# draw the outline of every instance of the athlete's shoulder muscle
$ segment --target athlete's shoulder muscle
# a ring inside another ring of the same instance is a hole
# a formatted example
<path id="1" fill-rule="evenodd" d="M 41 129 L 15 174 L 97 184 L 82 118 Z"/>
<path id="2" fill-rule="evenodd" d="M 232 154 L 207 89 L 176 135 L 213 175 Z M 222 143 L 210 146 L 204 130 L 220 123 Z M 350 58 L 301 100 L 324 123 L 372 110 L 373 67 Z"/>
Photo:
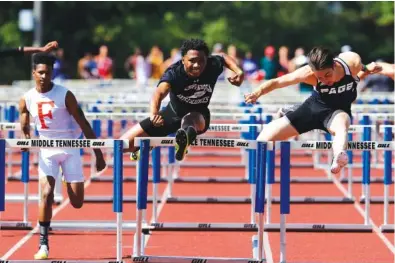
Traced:
<path id="1" fill-rule="evenodd" d="M 354 52 L 348 51 L 350 52 L 344 52 L 339 54 L 339 58 L 343 60 L 349 67 L 353 76 L 357 76 L 357 74 L 361 71 L 362 65 L 362 63 L 360 55 Z"/>

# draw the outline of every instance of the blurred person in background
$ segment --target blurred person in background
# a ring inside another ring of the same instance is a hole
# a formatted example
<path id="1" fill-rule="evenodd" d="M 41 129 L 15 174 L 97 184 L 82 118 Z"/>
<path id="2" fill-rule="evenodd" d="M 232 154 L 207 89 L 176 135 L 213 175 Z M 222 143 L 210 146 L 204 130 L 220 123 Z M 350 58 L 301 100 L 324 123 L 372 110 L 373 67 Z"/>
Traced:
<path id="1" fill-rule="evenodd" d="M 53 80 L 64 80 L 69 78 L 68 70 L 68 66 L 67 63 L 64 58 L 64 50 L 61 48 L 59 48 L 55 53 L 55 57 L 56 59 L 53 68 L 52 76 Z"/>
<path id="2" fill-rule="evenodd" d="M 290 60 L 288 70 L 290 72 L 292 72 L 301 67 L 308 64 L 308 59 L 305 55 L 305 52 L 303 48 L 301 47 L 300 47 L 296 49 L 294 53 L 294 57 Z"/>
<path id="3" fill-rule="evenodd" d="M 244 73 L 245 71 L 245 76 L 249 79 L 253 73 L 257 71 L 258 70 L 258 66 L 255 60 L 253 59 L 251 51 L 247 51 L 245 55 L 245 57 L 242 62 L 242 66 Z"/>
<path id="4" fill-rule="evenodd" d="M 289 64 L 290 73 L 298 69 L 307 65 L 308 65 L 308 59 L 303 48 L 300 47 L 295 50 L 295 55 L 294 57 Z M 299 90 L 302 93 L 311 93 L 313 90 L 313 86 L 306 83 L 302 82 L 298 84 Z"/>
<path id="5" fill-rule="evenodd" d="M 341 47 L 341 49 L 340 53 L 342 53 L 352 51 L 352 47 L 349 45 L 345 45 Z"/>
<path id="6" fill-rule="evenodd" d="M 113 77 L 113 61 L 108 55 L 108 48 L 106 45 L 102 45 L 99 49 L 99 53 L 95 58 L 95 62 L 97 63 L 98 73 L 101 79 L 112 79 Z"/>
<path id="7" fill-rule="evenodd" d="M 85 79 L 99 79 L 100 77 L 98 74 L 97 64 L 91 52 L 85 52 L 85 53 L 84 57 L 79 60 L 78 63 L 78 74 L 80 78 Z"/>
<path id="8" fill-rule="evenodd" d="M 232 44 L 228 46 L 227 53 L 228 57 L 229 57 L 234 60 L 234 61 L 239 67 L 241 64 L 241 58 L 240 60 L 237 53 L 237 49 L 235 45 Z M 233 70 L 227 69 L 225 71 L 225 77 L 228 78 L 233 76 L 234 74 Z"/>
<path id="9" fill-rule="evenodd" d="M 137 87 L 139 88 L 143 88 L 147 86 L 149 78 L 150 78 L 152 71 L 152 66 L 147 56 L 146 58 L 141 50 L 141 54 L 136 55 L 135 62 L 135 78 L 137 83 Z"/>
<path id="10" fill-rule="evenodd" d="M 275 59 L 275 55 L 276 49 L 272 46 L 267 46 L 264 51 L 264 56 L 261 60 L 260 63 L 260 68 L 265 71 L 265 80 L 269 80 L 275 78 L 277 75 L 278 70 L 279 66 L 277 61 Z"/>
<path id="11" fill-rule="evenodd" d="M 30 47 L 20 46 L 17 48 L 10 48 L 0 49 L 0 58 L 8 57 L 13 56 L 17 56 L 28 55 L 40 52 L 50 52 L 58 48 L 58 42 L 56 41 L 51 41 L 44 46 L 42 47 Z"/>
<path id="12" fill-rule="evenodd" d="M 150 52 L 148 56 L 148 61 L 151 65 L 151 77 L 156 80 L 160 78 L 162 73 L 161 70 L 161 66 L 164 60 L 163 55 L 163 53 L 158 46 L 156 46 L 156 45 L 152 47 Z"/>
<path id="13" fill-rule="evenodd" d="M 284 46 L 280 46 L 278 54 L 279 54 L 279 64 L 280 68 L 277 75 L 278 77 L 288 73 L 289 62 L 288 53 L 289 52 L 288 47 Z"/>
<path id="14" fill-rule="evenodd" d="M 136 78 L 135 74 L 136 68 L 137 57 L 141 55 L 141 49 L 138 47 L 136 47 L 133 54 L 126 59 L 124 65 L 125 70 L 128 74 L 129 77 L 133 79 L 134 78 Z"/>
<path id="15" fill-rule="evenodd" d="M 170 57 L 163 62 L 161 66 L 161 72 L 165 72 L 167 68 L 178 61 L 182 58 L 181 54 L 178 48 L 173 48 L 170 53 Z"/>
<path id="16" fill-rule="evenodd" d="M 223 45 L 220 43 L 216 43 L 213 47 L 212 53 L 210 54 L 215 55 L 222 55 L 224 54 Z M 221 81 L 225 80 L 225 73 L 223 72 L 219 75 L 218 80 Z"/>

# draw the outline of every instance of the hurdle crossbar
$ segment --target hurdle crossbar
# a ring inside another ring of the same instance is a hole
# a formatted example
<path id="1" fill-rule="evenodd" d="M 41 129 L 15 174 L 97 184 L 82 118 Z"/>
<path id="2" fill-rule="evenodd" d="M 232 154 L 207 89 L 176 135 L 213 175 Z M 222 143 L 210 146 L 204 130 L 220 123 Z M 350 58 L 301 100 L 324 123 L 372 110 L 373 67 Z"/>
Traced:
<path id="1" fill-rule="evenodd" d="M 174 196 L 166 198 L 166 203 L 195 203 L 218 204 L 251 204 L 251 197 L 243 197 L 223 196 L 219 197 L 197 196 Z M 353 204 L 355 199 L 347 197 L 325 196 L 316 196 L 312 197 L 302 196 L 292 197 L 290 201 L 293 204 Z M 87 195 L 89 196 L 85 196 L 84 202 L 91 203 L 100 203 L 113 202 L 113 196 L 91 196 Z M 128 203 L 135 203 L 137 199 L 136 196 L 123 196 L 123 202 Z M 280 204 L 280 197 L 272 197 L 271 201 L 276 204 Z M 153 197 L 152 196 L 147 197 L 147 202 L 153 202 Z M 160 203 L 160 200 L 156 201 Z"/>
<path id="2" fill-rule="evenodd" d="M 185 223 L 164 223 L 158 222 L 147 225 L 142 229 L 148 233 L 154 231 L 224 231 L 253 232 L 258 230 L 258 225 L 249 223 Z M 286 226 L 286 232 L 372 232 L 372 225 L 356 224 L 331 224 L 309 223 L 288 223 Z M 265 232 L 276 232 L 280 231 L 280 224 L 274 223 L 265 224 Z"/>
<path id="3" fill-rule="evenodd" d="M 141 262 L 164 263 L 170 263 L 168 262 L 175 263 L 220 263 L 224 262 L 241 263 L 264 263 L 267 261 L 265 260 L 257 260 L 250 258 L 237 258 L 205 257 L 192 257 L 170 256 L 155 256 L 146 255 L 142 256 L 133 256 L 132 258 L 132 262 Z"/>

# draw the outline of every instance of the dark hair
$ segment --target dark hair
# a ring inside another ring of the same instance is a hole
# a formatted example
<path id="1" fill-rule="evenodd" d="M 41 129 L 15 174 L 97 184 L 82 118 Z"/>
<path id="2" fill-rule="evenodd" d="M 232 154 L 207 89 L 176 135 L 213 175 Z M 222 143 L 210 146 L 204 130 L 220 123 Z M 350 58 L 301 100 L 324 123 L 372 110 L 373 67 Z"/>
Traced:
<path id="1" fill-rule="evenodd" d="M 332 52 L 329 49 L 321 47 L 315 47 L 309 52 L 308 56 L 309 62 L 309 66 L 315 71 L 321 70 L 334 67 L 333 66 L 333 62 L 334 56 Z"/>
<path id="2" fill-rule="evenodd" d="M 33 55 L 33 66 L 35 69 L 37 65 L 40 64 L 44 64 L 51 67 L 52 69 L 56 59 L 55 58 L 53 55 L 43 52 L 41 52 Z"/>
<path id="3" fill-rule="evenodd" d="M 190 50 L 194 50 L 203 51 L 207 57 L 209 53 L 209 49 L 207 45 L 203 40 L 199 39 L 188 39 L 183 42 L 180 49 L 181 53 L 182 57 L 183 56 Z"/>

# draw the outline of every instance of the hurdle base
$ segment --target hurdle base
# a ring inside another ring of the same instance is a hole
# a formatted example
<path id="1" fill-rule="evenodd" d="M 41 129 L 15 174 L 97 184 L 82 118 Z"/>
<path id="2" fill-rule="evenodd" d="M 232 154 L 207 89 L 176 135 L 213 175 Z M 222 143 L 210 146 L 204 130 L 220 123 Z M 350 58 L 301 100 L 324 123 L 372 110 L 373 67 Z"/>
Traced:
<path id="1" fill-rule="evenodd" d="M 258 260 L 251 258 L 230 258 L 208 257 L 192 257 L 170 256 L 153 256 L 145 255 L 143 256 L 131 257 L 132 262 L 141 262 L 164 263 L 182 263 L 201 262 L 208 263 L 221 262 L 244 263 L 264 263 L 267 261 L 265 260 Z"/>
<path id="2" fill-rule="evenodd" d="M 24 195 L 16 194 L 6 194 L 5 197 L 6 202 L 15 203 L 20 203 L 24 202 Z M 28 202 L 35 202 L 35 203 L 39 202 L 40 198 L 39 198 L 38 194 L 36 195 L 29 195 L 28 198 Z M 54 198 L 54 203 L 58 205 L 63 201 L 63 196 L 61 195 L 55 195 Z"/>
<path id="3" fill-rule="evenodd" d="M 252 232 L 256 232 L 258 229 L 258 225 L 249 223 L 153 223 L 143 227 L 143 232 L 162 231 L 206 231 L 210 232 L 219 231 Z M 353 233 L 372 232 L 373 230 L 372 225 L 356 224 L 322 224 L 300 223 L 291 223 L 286 225 L 286 232 L 332 232 Z M 271 223 L 273 224 L 265 224 L 265 228 L 264 231 L 269 232 L 280 232 L 280 224 Z"/>
<path id="4" fill-rule="evenodd" d="M 384 202 L 384 198 L 380 196 L 372 196 L 370 199 L 370 203 L 375 204 L 383 204 Z M 389 204 L 394 204 L 394 197 L 389 197 Z M 360 199 L 360 203 L 365 203 L 366 201 L 366 197 L 361 197 Z"/>
<path id="5" fill-rule="evenodd" d="M 179 183 L 248 183 L 248 179 L 243 178 L 239 177 L 216 177 L 194 176 L 180 176 L 172 181 Z M 291 177 L 290 180 L 291 183 L 324 183 L 332 184 L 334 180 L 326 177 Z M 96 177 L 91 177 L 91 182 L 112 182 L 114 177 L 108 176 L 98 176 Z M 136 182 L 136 176 L 123 176 L 123 182 Z M 159 182 L 168 182 L 168 178 L 161 177 Z M 152 176 L 148 177 L 149 182 L 152 182 L 153 180 Z M 280 178 L 275 178 L 275 182 L 278 183 L 280 182 Z"/>
<path id="6" fill-rule="evenodd" d="M 305 176 L 307 177 L 291 177 L 290 180 L 291 183 L 304 183 L 302 184 L 309 183 L 325 183 L 332 184 L 334 180 L 327 177 L 321 176 L 323 177 L 309 177 Z M 275 178 L 275 183 L 280 183 L 280 178 L 278 177 Z"/>
<path id="7" fill-rule="evenodd" d="M 383 178 L 377 177 L 373 177 L 371 178 L 370 179 L 370 183 L 382 183 L 384 182 Z M 362 183 L 362 177 L 354 177 L 352 180 L 353 183 Z M 342 183 L 347 183 L 348 181 L 348 179 L 347 178 L 343 178 L 339 181 Z"/>
<path id="8" fill-rule="evenodd" d="M 29 222 L 25 222 L 7 221 L 0 221 L 0 230 L 32 230 L 33 228 L 31 223 Z"/>
<path id="9" fill-rule="evenodd" d="M 384 225 L 381 225 L 380 228 L 381 232 L 386 233 L 395 233 L 394 226 L 394 224 L 388 224 Z"/>

